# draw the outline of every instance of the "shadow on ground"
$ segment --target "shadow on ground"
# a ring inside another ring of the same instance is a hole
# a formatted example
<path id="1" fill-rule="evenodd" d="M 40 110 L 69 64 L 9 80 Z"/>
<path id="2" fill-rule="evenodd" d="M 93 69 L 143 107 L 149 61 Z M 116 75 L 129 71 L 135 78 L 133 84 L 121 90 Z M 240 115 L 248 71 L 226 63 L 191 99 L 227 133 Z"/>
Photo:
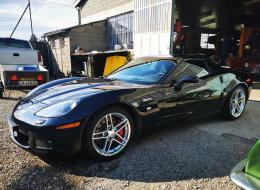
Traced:
<path id="1" fill-rule="evenodd" d="M 10 187 L 22 186 L 24 179 L 29 179 L 34 182 L 45 180 L 48 184 L 48 178 L 57 177 L 59 182 L 54 187 L 59 187 L 69 188 L 71 187 L 62 176 L 65 175 L 71 175 L 79 177 L 92 177 L 152 183 L 150 182 L 169 182 L 181 180 L 222 177 L 229 175 L 230 171 L 234 165 L 245 157 L 253 142 L 227 138 L 194 128 L 194 124 L 199 126 L 200 122 L 196 122 L 191 124 L 180 125 L 176 127 L 167 126 L 145 134 L 140 140 L 132 144 L 126 153 L 119 158 L 109 162 L 99 162 L 88 160 L 80 155 L 76 155 L 68 159 L 48 159 L 47 161 L 51 166 L 47 169 L 40 168 L 35 167 L 30 169 L 26 169 L 22 178 L 14 183 Z M 213 118 L 202 122 L 219 122 L 219 120 Z"/>

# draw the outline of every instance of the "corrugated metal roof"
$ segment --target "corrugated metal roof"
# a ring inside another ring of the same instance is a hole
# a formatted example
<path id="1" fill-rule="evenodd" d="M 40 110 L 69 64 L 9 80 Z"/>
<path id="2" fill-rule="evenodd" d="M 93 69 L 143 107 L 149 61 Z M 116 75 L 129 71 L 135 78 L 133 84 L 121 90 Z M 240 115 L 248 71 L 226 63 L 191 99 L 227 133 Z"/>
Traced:
<path id="1" fill-rule="evenodd" d="M 70 27 L 66 28 L 53 31 L 46 33 L 41 37 L 44 37 L 42 38 L 51 36 L 64 33 L 68 32 L 72 29 L 79 28 L 89 25 L 94 24 L 99 22 L 103 22 L 106 20 L 101 20 L 103 21 L 98 21 L 89 23 L 82 25 L 77 25 Z"/>

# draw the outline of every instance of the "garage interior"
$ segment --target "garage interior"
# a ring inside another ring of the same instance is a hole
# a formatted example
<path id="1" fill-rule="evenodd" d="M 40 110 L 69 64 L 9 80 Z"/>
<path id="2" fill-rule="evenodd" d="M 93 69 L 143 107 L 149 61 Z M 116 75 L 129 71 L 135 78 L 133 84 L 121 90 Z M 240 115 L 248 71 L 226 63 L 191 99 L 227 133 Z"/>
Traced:
<path id="1" fill-rule="evenodd" d="M 175 0 L 174 19 L 176 20 L 174 30 L 178 30 L 177 21 L 181 22 L 182 30 L 181 32 L 185 42 L 179 43 L 184 47 L 174 48 L 173 52 L 184 53 L 184 54 L 191 53 L 203 53 L 209 55 L 216 55 L 221 65 L 228 65 L 237 68 L 244 68 L 244 64 L 248 62 L 250 66 L 254 68 L 255 72 L 259 72 L 260 51 L 260 29 L 260 0 L 221 0 L 217 1 L 211 0 L 204 0 L 196 1 L 188 0 L 184 1 L 180 0 Z M 229 60 L 229 54 L 232 54 L 232 61 Z M 253 47 L 247 51 L 248 45 Z M 210 37 L 216 35 L 216 38 Z"/>
<path id="2" fill-rule="evenodd" d="M 193 37 L 193 41 L 196 36 L 196 30 L 199 30 L 203 32 L 215 33 L 222 32 L 233 32 L 235 33 L 240 31 L 241 24 L 245 24 L 245 27 L 254 28 L 260 28 L 260 0 L 221 0 L 217 1 L 211 0 L 204 0 L 196 1 L 188 0 L 184 1 L 180 0 L 175 0 L 175 13 L 174 17 L 182 22 L 183 27 L 188 28 L 192 31 Z"/>

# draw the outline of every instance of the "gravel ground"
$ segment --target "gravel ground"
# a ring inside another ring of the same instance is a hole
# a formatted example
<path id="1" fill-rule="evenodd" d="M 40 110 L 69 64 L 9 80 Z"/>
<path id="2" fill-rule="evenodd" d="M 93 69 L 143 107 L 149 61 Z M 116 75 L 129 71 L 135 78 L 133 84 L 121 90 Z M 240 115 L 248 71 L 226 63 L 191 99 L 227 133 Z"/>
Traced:
<path id="1" fill-rule="evenodd" d="M 5 118 L 11 111 L 17 101 L 17 97 L 8 100 L 0 100 L 0 189 L 91 189 L 129 189 L 133 190 L 144 189 L 203 189 L 226 190 L 239 189 L 230 181 L 228 176 L 232 167 L 245 157 L 252 144 L 250 142 L 238 140 L 233 140 L 197 129 L 192 127 L 192 124 L 175 127 L 166 127 L 160 130 L 146 134 L 137 142 L 133 143 L 125 154 L 118 159 L 106 163 L 91 161 L 86 159 L 79 155 L 76 155 L 71 158 L 51 160 L 45 161 L 22 150 L 12 143 L 9 139 L 8 129 Z M 21 93 L 12 92 L 12 97 L 24 96 Z"/>

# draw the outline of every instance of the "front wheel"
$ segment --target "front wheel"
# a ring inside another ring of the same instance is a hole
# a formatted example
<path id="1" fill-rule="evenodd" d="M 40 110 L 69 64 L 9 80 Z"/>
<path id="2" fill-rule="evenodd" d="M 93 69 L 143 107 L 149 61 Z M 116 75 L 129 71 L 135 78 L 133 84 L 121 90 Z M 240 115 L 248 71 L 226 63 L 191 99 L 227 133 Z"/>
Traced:
<path id="1" fill-rule="evenodd" d="M 86 155 L 94 159 L 103 160 L 109 160 L 117 157 L 123 153 L 127 148 L 132 138 L 133 134 L 133 120 L 131 116 L 128 112 L 121 108 L 113 107 L 114 108 L 109 108 L 102 111 L 94 115 L 91 120 L 87 125 L 83 134 L 83 150 Z"/>
<path id="2" fill-rule="evenodd" d="M 234 89 L 229 97 L 226 105 L 224 109 L 225 118 L 230 120 L 234 120 L 239 118 L 242 114 L 245 108 L 247 99 L 245 90 L 243 87 L 239 86 Z"/>

